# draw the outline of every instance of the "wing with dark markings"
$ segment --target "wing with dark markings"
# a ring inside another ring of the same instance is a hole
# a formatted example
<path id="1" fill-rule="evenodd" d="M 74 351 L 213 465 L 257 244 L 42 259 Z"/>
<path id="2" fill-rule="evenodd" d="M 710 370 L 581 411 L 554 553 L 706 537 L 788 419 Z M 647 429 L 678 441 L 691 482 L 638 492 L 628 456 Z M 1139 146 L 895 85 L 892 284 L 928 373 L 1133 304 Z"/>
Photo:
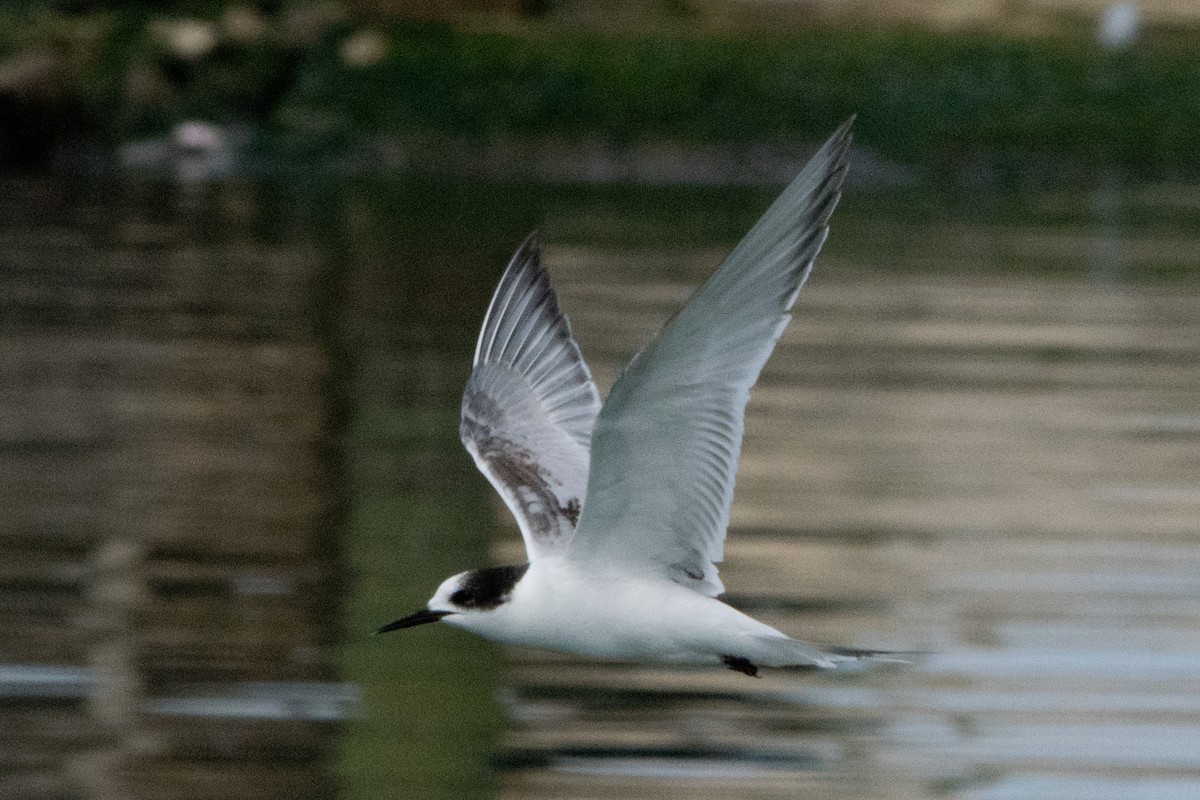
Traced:
<path id="1" fill-rule="evenodd" d="M 600 406 L 598 393 L 545 272 L 541 267 L 539 248 L 531 235 L 514 255 L 494 294 L 477 343 L 472 372 L 463 397 L 460 434 L 465 447 L 516 518 L 530 559 L 562 552 L 572 536 L 585 498 L 591 435 Z"/>

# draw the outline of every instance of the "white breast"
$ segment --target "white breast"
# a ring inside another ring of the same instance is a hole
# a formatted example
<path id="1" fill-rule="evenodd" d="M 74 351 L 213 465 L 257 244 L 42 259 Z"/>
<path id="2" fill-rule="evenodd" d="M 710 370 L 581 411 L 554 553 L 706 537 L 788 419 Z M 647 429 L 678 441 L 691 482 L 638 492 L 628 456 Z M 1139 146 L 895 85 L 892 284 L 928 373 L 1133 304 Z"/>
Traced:
<path id="1" fill-rule="evenodd" d="M 720 655 L 737 654 L 748 636 L 783 636 L 779 632 L 710 597 L 657 577 L 588 575 L 560 559 L 538 559 L 518 583 L 509 602 L 493 610 L 447 617 L 446 621 L 496 641 L 609 659 L 647 660 L 704 664 L 720 663 Z"/>

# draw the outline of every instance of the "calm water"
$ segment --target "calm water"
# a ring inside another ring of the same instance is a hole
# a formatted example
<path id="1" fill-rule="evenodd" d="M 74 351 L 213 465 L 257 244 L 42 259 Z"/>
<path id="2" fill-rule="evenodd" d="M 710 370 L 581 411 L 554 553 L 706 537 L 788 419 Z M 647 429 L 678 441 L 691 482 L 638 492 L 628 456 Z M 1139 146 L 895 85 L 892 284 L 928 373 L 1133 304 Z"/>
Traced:
<path id="1" fill-rule="evenodd" d="M 770 202 L 771 192 L 449 184 L 430 181 L 241 182 L 186 188 L 148 181 L 5 183 L 0 261 L 0 626 L 0 738 L 6 751 L 0 796 L 39 798 L 645 798 L 953 798 L 957 800 L 1167 800 L 1200 797 L 1200 186 L 1123 184 L 1111 175 L 1084 190 L 954 191 L 849 189 L 816 272 L 752 402 L 723 576 L 733 603 L 798 636 L 825 643 L 925 651 L 912 665 L 838 674 L 777 672 L 757 681 L 732 672 L 609 665 L 493 646 L 437 625 L 375 639 L 368 631 L 422 604 L 443 577 L 476 564 L 522 560 L 517 532 L 457 441 L 457 402 L 482 310 L 510 251 L 529 229 L 540 228 L 553 277 L 602 388 Z"/>

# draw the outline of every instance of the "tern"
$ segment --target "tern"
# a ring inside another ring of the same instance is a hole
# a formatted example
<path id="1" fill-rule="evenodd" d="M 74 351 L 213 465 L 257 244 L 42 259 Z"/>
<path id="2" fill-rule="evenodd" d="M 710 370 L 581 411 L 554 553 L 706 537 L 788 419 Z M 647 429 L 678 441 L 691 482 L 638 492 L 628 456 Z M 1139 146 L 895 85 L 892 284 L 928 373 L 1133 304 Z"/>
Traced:
<path id="1" fill-rule="evenodd" d="M 424 608 L 379 628 L 377 634 L 442 621 L 495 641 L 612 660 L 722 666 L 756 677 L 760 667 L 804 666 L 830 668 L 845 660 L 885 658 L 885 652 L 818 647 L 792 638 L 724 603 L 716 564 L 722 561 L 748 394 L 789 319 L 791 309 L 825 239 L 846 170 L 853 117 L 828 140 L 711 277 L 624 369 L 603 404 L 530 236 L 511 259 L 486 312 L 463 399 L 460 432 L 465 447 L 518 521 L 529 562 L 470 570 L 445 579 Z"/>

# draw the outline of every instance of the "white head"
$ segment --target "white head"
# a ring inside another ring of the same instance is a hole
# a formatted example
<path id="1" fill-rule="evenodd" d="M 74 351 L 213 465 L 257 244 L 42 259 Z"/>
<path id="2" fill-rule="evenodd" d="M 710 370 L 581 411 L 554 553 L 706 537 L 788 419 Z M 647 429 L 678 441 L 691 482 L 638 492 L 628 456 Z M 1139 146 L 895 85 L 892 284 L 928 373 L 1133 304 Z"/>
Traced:
<path id="1" fill-rule="evenodd" d="M 506 603 L 511 597 L 514 588 L 530 566 L 526 564 L 484 568 L 460 573 L 443 581 L 425 607 L 405 617 L 381 627 L 375 633 L 383 633 L 433 622 L 446 618 L 452 623 L 462 623 L 464 617 L 492 610 Z"/>

